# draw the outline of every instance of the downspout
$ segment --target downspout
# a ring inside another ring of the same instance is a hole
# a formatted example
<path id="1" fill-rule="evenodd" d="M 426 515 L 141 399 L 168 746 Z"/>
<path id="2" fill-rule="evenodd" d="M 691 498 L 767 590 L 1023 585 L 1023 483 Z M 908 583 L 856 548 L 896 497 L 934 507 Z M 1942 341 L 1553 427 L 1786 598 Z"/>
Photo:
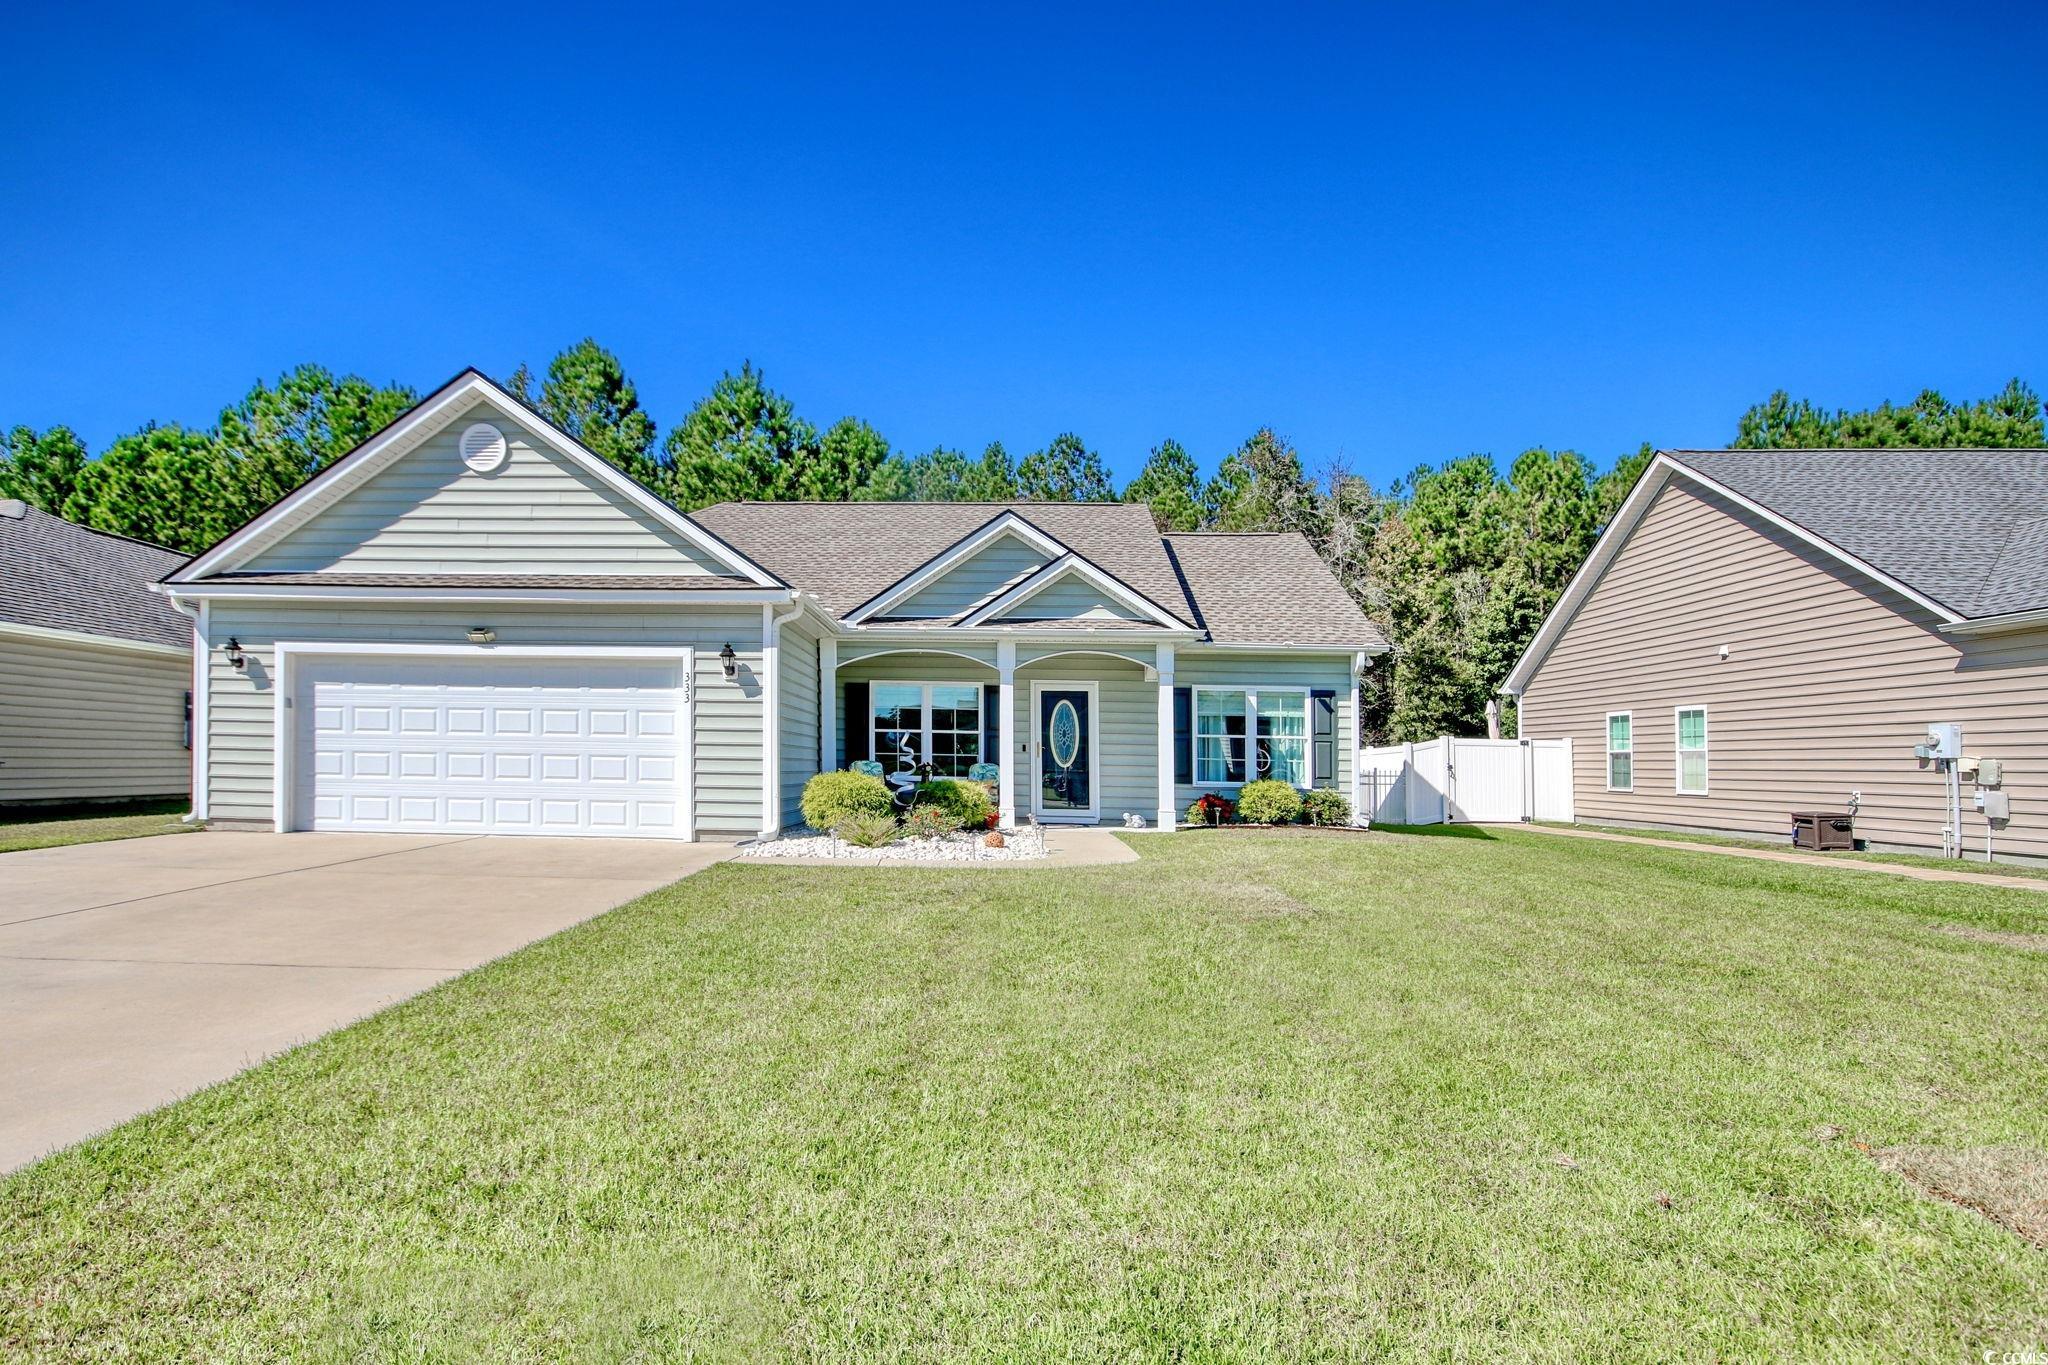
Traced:
<path id="1" fill-rule="evenodd" d="M 772 603 L 763 605 L 763 753 L 764 757 L 761 838 L 773 838 L 782 828 L 779 721 L 780 717 L 780 627 L 803 613 L 805 604 L 801 593 L 794 593 L 785 611 L 778 613 Z"/>
<path id="2" fill-rule="evenodd" d="M 202 598 L 195 607 L 160 585 L 152 585 L 153 590 L 162 591 L 171 607 L 193 621 L 193 645 L 191 727 L 192 769 L 191 808 L 181 823 L 197 823 L 208 819 L 209 719 L 209 668 L 210 660 L 209 604 Z"/>

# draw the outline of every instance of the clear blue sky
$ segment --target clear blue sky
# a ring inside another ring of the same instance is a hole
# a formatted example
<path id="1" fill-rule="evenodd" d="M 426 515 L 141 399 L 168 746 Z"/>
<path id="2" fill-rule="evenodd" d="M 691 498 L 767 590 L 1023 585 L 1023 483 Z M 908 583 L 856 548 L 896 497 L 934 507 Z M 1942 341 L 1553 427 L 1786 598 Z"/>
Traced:
<path id="1" fill-rule="evenodd" d="M 817 423 L 860 414 L 906 451 L 1003 439 L 1017 455 L 1073 428 L 1126 476 L 1161 436 L 1177 436 L 1207 467 L 1261 423 L 1277 426 L 1314 465 L 1336 454 L 1377 479 L 1461 453 L 1570 445 L 1604 462 L 1637 444 L 1724 444 L 1741 409 L 1778 386 L 1831 405 L 1990 393 L 2016 373 L 2048 389 L 2048 7 L 1626 7 L 1567 15 L 1537 6 L 1159 6 L 668 8 L 637 14 L 568 7 L 212 7 L 15 7 L 0 98 L 0 424 L 73 424 L 95 448 L 151 418 L 204 424 L 253 381 L 305 360 L 428 388 L 470 363 L 499 376 L 589 333 L 621 354 L 656 420 L 669 425 L 726 369 L 750 358 Z"/>

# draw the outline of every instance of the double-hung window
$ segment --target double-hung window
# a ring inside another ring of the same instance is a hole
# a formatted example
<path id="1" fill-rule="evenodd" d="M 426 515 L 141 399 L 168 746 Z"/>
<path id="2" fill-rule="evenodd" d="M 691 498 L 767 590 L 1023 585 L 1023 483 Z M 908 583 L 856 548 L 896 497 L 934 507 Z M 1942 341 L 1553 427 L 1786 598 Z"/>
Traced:
<path id="1" fill-rule="evenodd" d="M 1618 712 L 1607 715 L 1607 790 L 1626 792 L 1633 790 L 1633 749 L 1632 712 Z"/>
<path id="2" fill-rule="evenodd" d="M 1307 690 L 1283 688 L 1235 689 L 1193 688 L 1194 709 L 1195 782 L 1203 786 L 1235 786 L 1256 778 L 1272 778 L 1306 788 L 1313 783 Z"/>
<path id="3" fill-rule="evenodd" d="M 1705 707 L 1681 707 L 1675 711 L 1675 722 L 1677 761 L 1677 793 L 1682 794 L 1708 794 L 1708 756 L 1707 711 Z"/>
<path id="4" fill-rule="evenodd" d="M 895 770 L 906 757 L 914 765 L 929 762 L 937 776 L 965 777 L 971 767 L 982 760 L 981 688 L 976 684 L 875 682 L 870 691 L 871 754 L 889 770 Z"/>

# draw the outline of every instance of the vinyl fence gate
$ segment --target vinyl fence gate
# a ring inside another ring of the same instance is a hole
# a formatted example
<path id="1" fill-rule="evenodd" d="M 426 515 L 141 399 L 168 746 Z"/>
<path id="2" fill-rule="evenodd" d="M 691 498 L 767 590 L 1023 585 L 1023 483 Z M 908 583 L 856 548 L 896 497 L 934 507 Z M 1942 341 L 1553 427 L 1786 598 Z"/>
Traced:
<path id="1" fill-rule="evenodd" d="M 1500 740 L 1441 737 L 1434 741 L 1360 749 L 1360 813 L 1373 824 L 1420 824 L 1543 820 L 1572 822 L 1572 740 Z"/>

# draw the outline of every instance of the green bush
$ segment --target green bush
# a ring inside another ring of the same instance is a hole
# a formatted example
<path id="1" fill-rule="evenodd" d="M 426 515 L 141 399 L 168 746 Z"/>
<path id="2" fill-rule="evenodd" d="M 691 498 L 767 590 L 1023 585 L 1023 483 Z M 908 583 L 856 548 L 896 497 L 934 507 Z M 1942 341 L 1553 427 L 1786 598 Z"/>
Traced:
<path id="1" fill-rule="evenodd" d="M 1264 779 L 1247 783 L 1239 792 L 1237 805 L 1240 818 L 1251 823 L 1271 825 L 1290 823 L 1300 818 L 1303 807 L 1301 795 L 1291 784 L 1279 780 Z"/>
<path id="2" fill-rule="evenodd" d="M 899 836 L 898 822 L 892 814 L 857 813 L 845 817 L 833 826 L 833 833 L 844 842 L 860 848 L 878 848 L 894 842 Z"/>
<path id="3" fill-rule="evenodd" d="M 894 816 L 893 795 L 881 777 L 847 771 L 819 773 L 806 782 L 800 803 L 802 813 L 809 827 L 820 830 L 833 830 L 848 818 L 856 816 Z"/>
<path id="4" fill-rule="evenodd" d="M 913 806 L 936 806 L 956 819 L 955 828 L 977 828 L 983 825 L 987 817 L 995 808 L 985 788 L 979 783 L 950 779 L 937 779 L 920 784 L 916 792 Z"/>
<path id="5" fill-rule="evenodd" d="M 937 804 L 920 804 L 913 807 L 904 821 L 905 833 L 911 838 L 938 838 L 962 828 L 959 819 L 944 807 Z"/>
<path id="6" fill-rule="evenodd" d="M 1348 825 L 1351 820 L 1351 808 L 1349 800 L 1335 789 L 1319 788 L 1307 792 L 1302 798 L 1303 816 L 1308 824 L 1321 826 Z"/>

